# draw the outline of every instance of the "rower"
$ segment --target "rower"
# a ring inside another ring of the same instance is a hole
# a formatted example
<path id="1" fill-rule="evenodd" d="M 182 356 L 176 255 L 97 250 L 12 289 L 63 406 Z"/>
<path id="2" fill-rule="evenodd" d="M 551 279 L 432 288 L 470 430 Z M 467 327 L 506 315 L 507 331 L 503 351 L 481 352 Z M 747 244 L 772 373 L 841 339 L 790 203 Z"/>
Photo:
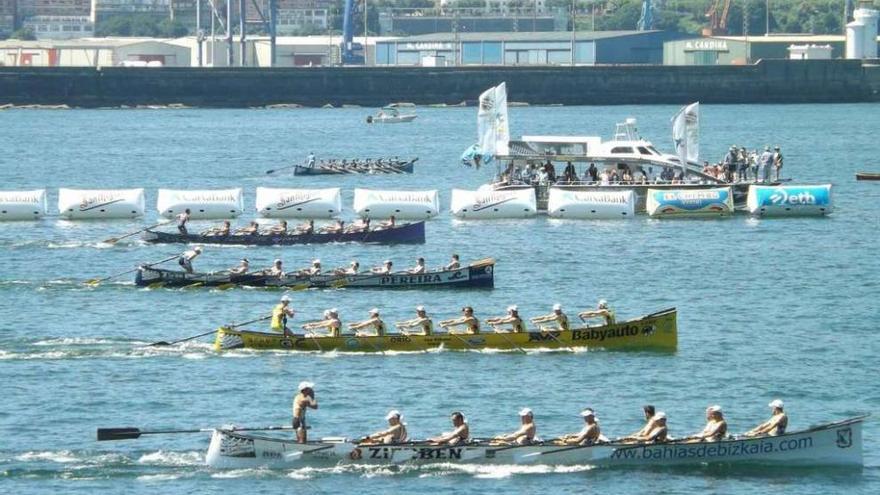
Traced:
<path id="1" fill-rule="evenodd" d="M 371 272 L 377 274 L 383 275 L 392 273 L 392 268 L 393 264 L 391 260 L 384 260 L 383 265 L 371 268 Z"/>
<path id="2" fill-rule="evenodd" d="M 286 274 L 283 270 L 282 265 L 282 259 L 275 259 L 272 267 L 263 270 L 264 274 L 271 277 L 284 278 Z"/>
<path id="3" fill-rule="evenodd" d="M 273 308 L 272 313 L 270 328 L 274 331 L 282 333 L 286 335 L 292 334 L 287 326 L 288 317 L 293 318 L 295 315 L 295 311 L 288 306 L 291 300 L 289 296 L 285 294 L 281 298 L 279 303 Z"/>
<path id="4" fill-rule="evenodd" d="M 653 443 L 666 442 L 668 437 L 667 418 L 665 413 L 661 411 L 656 413 L 652 418 L 653 426 L 645 435 L 635 435 L 632 439 L 640 442 Z"/>
<path id="5" fill-rule="evenodd" d="M 240 235 L 253 235 L 259 233 L 259 224 L 255 221 L 251 221 L 247 226 L 236 230 L 233 234 Z"/>
<path id="6" fill-rule="evenodd" d="M 348 267 L 340 267 L 333 270 L 334 275 L 357 275 L 359 270 L 359 262 L 353 259 Z"/>
<path id="7" fill-rule="evenodd" d="M 496 317 L 487 319 L 485 322 L 492 326 L 497 333 L 507 333 L 511 332 L 518 333 L 522 333 L 526 332 L 525 326 L 518 313 L 518 308 L 516 305 L 512 305 L 507 308 L 507 315 L 502 317 Z M 503 330 L 496 327 L 499 325 L 504 325 L 507 324 L 511 325 L 511 330 Z"/>
<path id="8" fill-rule="evenodd" d="M 178 258 L 178 263 L 188 274 L 192 274 L 194 272 L 192 264 L 192 261 L 202 253 L 202 247 L 195 247 L 194 249 L 188 250 L 181 254 Z"/>
<path id="9" fill-rule="evenodd" d="M 271 235 L 283 235 L 287 233 L 288 226 L 286 220 L 280 220 L 279 223 L 269 228 L 265 233 Z"/>
<path id="10" fill-rule="evenodd" d="M 321 261 L 318 259 L 313 259 L 310 267 L 302 269 L 297 271 L 297 276 L 316 276 L 321 274 Z"/>
<path id="11" fill-rule="evenodd" d="M 452 257 L 451 262 L 446 265 L 445 265 L 444 269 L 447 270 L 456 270 L 460 269 L 461 266 L 458 254 L 452 254 Z"/>
<path id="12" fill-rule="evenodd" d="M 539 325 L 542 323 L 554 322 L 556 325 L 556 329 L 562 331 L 566 331 L 570 329 L 567 316 L 562 310 L 562 306 L 558 303 L 553 305 L 553 312 L 543 316 L 536 317 L 531 319 L 531 323 L 538 324 L 542 331 L 546 330 L 548 329 Z"/>
<path id="13" fill-rule="evenodd" d="M 190 219 L 191 214 L 191 210 L 187 207 L 181 214 L 176 215 L 177 227 L 180 234 L 187 235 L 188 233 L 186 226 L 187 223 Z"/>
<path id="14" fill-rule="evenodd" d="M 380 224 L 373 229 L 375 230 L 382 230 L 391 229 L 396 226 L 396 219 L 395 215 L 391 215 L 388 220 L 378 223 Z"/>
<path id="15" fill-rule="evenodd" d="M 249 260 L 246 258 L 242 258 L 239 265 L 235 267 L 228 270 L 229 273 L 233 275 L 242 275 L 247 273 L 249 269 Z"/>
<path id="16" fill-rule="evenodd" d="M 332 308 L 324 311 L 322 320 L 308 322 L 302 325 L 301 328 L 314 334 L 314 331 L 320 329 L 327 329 L 328 333 L 320 337 L 339 337 L 341 334 L 341 328 L 342 324 L 338 316 L 338 312 L 336 308 Z"/>
<path id="17" fill-rule="evenodd" d="M 369 312 L 370 318 L 363 321 L 349 324 L 348 328 L 355 331 L 355 336 L 359 337 L 384 336 L 386 332 L 386 327 L 380 316 L 378 308 L 372 308 Z M 359 330 L 369 327 L 373 327 L 373 331 L 363 332 Z"/>
<path id="18" fill-rule="evenodd" d="M 449 334 L 479 334 L 480 332 L 479 320 L 474 315 L 473 308 L 469 306 L 462 307 L 463 316 L 459 318 L 444 320 L 439 322 L 439 326 L 446 329 Z M 462 331 L 456 330 L 453 327 L 466 326 L 466 330 Z"/>
<path id="19" fill-rule="evenodd" d="M 643 408 L 644 415 L 646 420 L 646 424 L 637 432 L 627 437 L 622 438 L 621 440 L 630 440 L 646 435 L 656 426 L 654 420 L 655 412 L 655 406 L 651 405 L 644 405 Z"/>
<path id="20" fill-rule="evenodd" d="M 299 393 L 294 397 L 293 402 L 292 411 L 293 415 L 292 426 L 296 433 L 296 438 L 298 443 L 307 443 L 307 434 L 306 415 L 307 409 L 318 409 L 318 403 L 315 397 L 314 388 L 314 384 L 308 381 L 304 381 L 299 384 L 298 389 Z"/>
<path id="21" fill-rule="evenodd" d="M 744 436 L 750 437 L 767 435 L 772 436 L 776 436 L 784 434 L 787 428 L 788 418 L 784 410 L 784 405 L 782 400 L 776 399 L 768 404 L 768 407 L 772 408 L 772 414 L 771 418 L 744 434 Z"/>
<path id="22" fill-rule="evenodd" d="M 526 445 L 530 444 L 534 441 L 536 433 L 536 427 L 532 410 L 529 408 L 523 408 L 519 413 L 521 424 L 519 429 L 509 434 L 499 435 L 493 438 L 494 441 L 502 443 L 510 443 L 518 445 Z"/>
<path id="23" fill-rule="evenodd" d="M 349 227 L 345 230 L 349 233 L 356 233 L 367 232 L 370 228 L 370 224 L 371 220 L 368 218 L 361 218 L 349 225 Z"/>
<path id="24" fill-rule="evenodd" d="M 456 411 L 451 414 L 451 419 L 454 429 L 450 432 L 443 433 L 439 436 L 427 439 L 427 442 L 432 444 L 453 446 L 465 443 L 469 441 L 469 426 L 465 418 L 461 412 Z"/>
<path id="25" fill-rule="evenodd" d="M 581 320 L 585 320 L 589 318 L 594 318 L 603 317 L 605 325 L 611 325 L 615 323 L 615 312 L 609 308 L 607 301 L 604 298 L 598 301 L 597 310 L 585 311 L 578 314 L 578 315 Z"/>
<path id="26" fill-rule="evenodd" d="M 424 274 L 426 271 L 425 260 L 423 257 L 419 257 L 415 266 L 407 271 L 411 274 Z"/>
<path id="27" fill-rule="evenodd" d="M 388 422 L 389 428 L 369 435 L 363 438 L 360 443 L 365 444 L 394 444 L 407 442 L 408 438 L 406 424 L 402 422 L 402 416 L 400 412 L 396 410 L 390 410 L 385 418 Z"/>
<path id="28" fill-rule="evenodd" d="M 416 318 L 415 318 L 401 322 L 395 323 L 395 327 L 399 329 L 402 334 L 407 335 L 423 335 L 427 336 L 433 334 L 433 324 L 431 319 L 427 315 L 424 306 L 416 306 Z M 407 329 L 420 327 L 421 329 L 413 332 L 407 331 Z"/>
<path id="29" fill-rule="evenodd" d="M 215 227 L 210 229 L 204 233 L 205 235 L 218 236 L 226 236 L 230 235 L 231 225 L 230 221 L 226 220 L 218 227 Z"/>
<path id="30" fill-rule="evenodd" d="M 318 233 L 334 234 L 338 234 L 344 232 L 344 221 L 337 219 L 334 223 L 322 226 L 319 230 Z"/>
<path id="31" fill-rule="evenodd" d="M 559 438 L 559 443 L 566 445 L 572 445 L 589 446 L 599 442 L 602 438 L 600 427 L 593 410 L 588 408 L 583 410 L 580 414 L 584 421 L 584 428 L 577 433 L 565 435 Z"/>
<path id="32" fill-rule="evenodd" d="M 304 223 L 297 226 L 294 231 L 294 235 L 307 235 L 315 233 L 314 224 L 314 220 L 309 220 Z"/>
<path id="33" fill-rule="evenodd" d="M 686 438 L 688 440 L 713 442 L 723 440 L 727 432 L 727 423 L 723 416 L 722 408 L 716 404 L 707 408 L 706 413 L 707 423 L 702 431 Z"/>

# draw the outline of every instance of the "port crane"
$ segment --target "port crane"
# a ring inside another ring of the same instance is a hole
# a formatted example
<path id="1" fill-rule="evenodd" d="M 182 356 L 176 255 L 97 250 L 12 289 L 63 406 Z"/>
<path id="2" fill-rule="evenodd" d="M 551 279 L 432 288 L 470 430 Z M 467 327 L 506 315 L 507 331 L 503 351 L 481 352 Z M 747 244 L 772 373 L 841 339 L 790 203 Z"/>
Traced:
<path id="1" fill-rule="evenodd" d="M 711 6 L 705 15 L 710 24 L 701 31 L 704 36 L 726 35 L 728 31 L 728 21 L 732 0 L 714 0 Z"/>

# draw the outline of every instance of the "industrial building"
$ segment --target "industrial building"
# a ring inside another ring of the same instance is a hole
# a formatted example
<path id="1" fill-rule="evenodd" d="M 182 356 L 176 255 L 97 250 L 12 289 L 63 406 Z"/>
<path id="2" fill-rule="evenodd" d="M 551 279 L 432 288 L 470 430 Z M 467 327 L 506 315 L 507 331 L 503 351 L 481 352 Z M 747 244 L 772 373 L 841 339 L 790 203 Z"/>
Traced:
<path id="1" fill-rule="evenodd" d="M 379 42 L 376 46 L 376 65 L 401 66 L 435 65 L 501 65 L 510 66 L 533 65 L 548 65 L 643 64 L 662 64 L 664 42 L 687 36 L 680 33 L 665 31 L 595 31 L 574 33 L 566 32 L 467 33 L 445 33 L 407 37 Z"/>
<path id="2" fill-rule="evenodd" d="M 189 47 L 166 40 L 129 38 L 93 38 L 89 39 L 41 41 L 24 41 L 14 40 L 0 41 L 0 66 L 36 66 L 40 67 L 83 66 L 108 66 L 127 65 L 187 67 L 191 66 L 191 51 Z"/>
<path id="3" fill-rule="evenodd" d="M 409 35 L 418 35 L 436 33 L 450 33 L 454 31 L 470 33 L 483 32 L 530 32 L 565 31 L 568 27 L 569 16 L 565 13 L 564 15 L 550 15 L 543 13 L 539 15 L 526 14 L 522 15 L 461 15 L 457 16 L 443 15 L 417 15 L 410 13 L 399 13 L 395 11 L 381 11 L 379 15 L 379 34 L 386 35 L 405 33 Z"/>

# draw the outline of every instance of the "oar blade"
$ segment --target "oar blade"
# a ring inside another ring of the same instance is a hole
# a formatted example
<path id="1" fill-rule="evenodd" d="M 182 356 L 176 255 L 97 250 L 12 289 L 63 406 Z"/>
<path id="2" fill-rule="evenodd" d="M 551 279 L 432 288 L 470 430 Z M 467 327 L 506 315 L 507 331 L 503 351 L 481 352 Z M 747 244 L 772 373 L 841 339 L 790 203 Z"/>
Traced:
<path id="1" fill-rule="evenodd" d="M 120 428 L 97 428 L 97 441 L 104 441 L 121 440 L 130 439 L 138 439 L 141 435 L 141 431 L 139 428 L 129 427 L 124 427 Z"/>

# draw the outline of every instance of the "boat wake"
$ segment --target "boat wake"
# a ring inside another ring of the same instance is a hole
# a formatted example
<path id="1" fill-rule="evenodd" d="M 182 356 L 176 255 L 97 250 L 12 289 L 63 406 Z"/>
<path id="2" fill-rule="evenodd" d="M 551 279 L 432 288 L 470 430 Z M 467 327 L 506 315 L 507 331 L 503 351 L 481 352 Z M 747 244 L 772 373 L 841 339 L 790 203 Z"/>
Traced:
<path id="1" fill-rule="evenodd" d="M 0 361 L 91 359 L 99 358 L 110 359 L 135 359 L 176 356 L 186 359 L 204 359 L 217 355 L 210 343 L 195 341 L 173 346 L 149 346 L 150 342 L 105 338 L 53 338 L 16 345 L 13 349 L 0 349 Z"/>

